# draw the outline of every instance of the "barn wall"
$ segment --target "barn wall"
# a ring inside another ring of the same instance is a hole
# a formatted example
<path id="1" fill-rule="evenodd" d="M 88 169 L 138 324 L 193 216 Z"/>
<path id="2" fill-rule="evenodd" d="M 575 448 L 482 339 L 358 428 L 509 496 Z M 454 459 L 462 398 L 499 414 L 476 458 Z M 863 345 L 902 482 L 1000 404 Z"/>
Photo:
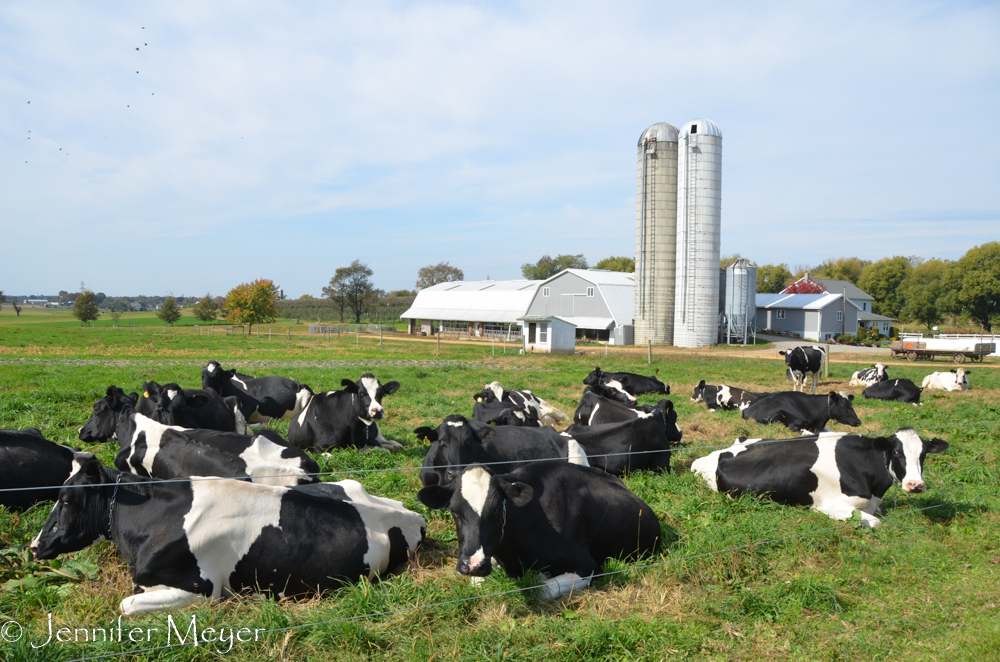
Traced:
<path id="1" fill-rule="evenodd" d="M 590 317 L 611 318 L 612 314 L 602 296 L 599 287 L 571 273 L 565 273 L 543 285 L 539 286 L 525 316 L 537 316 Z M 586 297 L 587 287 L 594 287 L 594 297 Z M 542 293 L 545 287 L 550 287 L 550 297 L 544 297 Z M 581 294 L 585 296 L 562 296 L 565 294 Z"/>

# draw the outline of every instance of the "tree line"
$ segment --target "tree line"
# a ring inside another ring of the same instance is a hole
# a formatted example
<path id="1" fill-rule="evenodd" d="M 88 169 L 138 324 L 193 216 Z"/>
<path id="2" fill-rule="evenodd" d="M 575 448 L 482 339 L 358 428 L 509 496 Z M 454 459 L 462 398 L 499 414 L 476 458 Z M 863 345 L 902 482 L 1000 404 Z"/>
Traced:
<path id="1" fill-rule="evenodd" d="M 966 317 L 987 332 L 992 332 L 993 323 L 1000 323 L 1000 242 L 990 242 L 973 248 L 957 260 L 925 259 L 914 256 L 895 256 L 873 261 L 852 257 L 827 259 L 814 268 L 799 266 L 792 273 L 787 264 L 766 264 L 757 267 L 757 293 L 779 293 L 808 273 L 812 277 L 849 281 L 874 298 L 873 312 L 907 322 L 919 322 L 929 329 L 949 316 Z M 723 258 L 721 266 L 726 267 L 741 256 L 737 255 Z"/>

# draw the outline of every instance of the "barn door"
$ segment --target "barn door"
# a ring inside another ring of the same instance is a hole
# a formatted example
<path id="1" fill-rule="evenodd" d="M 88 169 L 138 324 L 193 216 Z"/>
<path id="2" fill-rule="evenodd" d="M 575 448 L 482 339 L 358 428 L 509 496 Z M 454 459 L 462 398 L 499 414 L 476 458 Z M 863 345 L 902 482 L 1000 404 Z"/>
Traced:
<path id="1" fill-rule="evenodd" d="M 529 323 L 528 338 L 528 343 L 536 343 L 536 323 Z"/>

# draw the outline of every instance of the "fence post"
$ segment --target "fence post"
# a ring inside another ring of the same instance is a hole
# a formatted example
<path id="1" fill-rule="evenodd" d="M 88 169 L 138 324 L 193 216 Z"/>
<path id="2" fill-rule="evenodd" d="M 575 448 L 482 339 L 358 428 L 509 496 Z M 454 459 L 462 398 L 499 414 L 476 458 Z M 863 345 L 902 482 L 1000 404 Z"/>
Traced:
<path id="1" fill-rule="evenodd" d="M 360 330 L 356 331 L 356 348 L 360 347 L 359 346 L 359 338 L 360 332 L 358 331 Z"/>
<path id="2" fill-rule="evenodd" d="M 380 324 L 379 327 L 379 346 L 381 347 L 383 343 L 382 342 L 383 337 L 382 336 L 382 328 Z"/>
<path id="3" fill-rule="evenodd" d="M 647 352 L 647 360 L 648 364 L 651 364 L 652 360 L 652 344 L 651 339 L 648 339 Z"/>
<path id="4" fill-rule="evenodd" d="M 830 351 L 831 347 L 828 344 L 825 349 L 824 356 L 824 378 L 829 378 Z"/>
<path id="5" fill-rule="evenodd" d="M 440 351 L 440 333 L 438 333 L 437 336 L 437 351 Z"/>
<path id="6" fill-rule="evenodd" d="M 492 355 L 495 356 L 495 338 L 491 336 L 491 343 Z"/>
<path id="7" fill-rule="evenodd" d="M 287 327 L 286 325 L 286 340 L 290 340 L 290 327 Z"/>

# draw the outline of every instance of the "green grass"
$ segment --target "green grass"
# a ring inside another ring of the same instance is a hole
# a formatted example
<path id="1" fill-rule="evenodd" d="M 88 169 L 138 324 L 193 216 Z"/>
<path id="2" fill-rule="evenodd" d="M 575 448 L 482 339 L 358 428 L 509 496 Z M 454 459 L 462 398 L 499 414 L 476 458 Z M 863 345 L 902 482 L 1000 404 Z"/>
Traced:
<path id="1" fill-rule="evenodd" d="M 787 437 L 785 428 L 742 422 L 737 411 L 713 413 L 688 401 L 694 386 L 702 378 L 757 390 L 787 389 L 782 365 L 768 352 L 722 348 L 693 352 L 656 347 L 653 366 L 646 365 L 646 348 L 587 349 L 586 357 L 518 356 L 479 342 L 436 342 L 371 337 L 323 339 L 302 334 L 287 340 L 279 322 L 272 337 L 198 336 L 191 327 L 149 333 L 78 326 L 64 310 L 48 317 L 17 317 L 6 307 L 0 314 L 0 428 L 38 427 L 50 439 L 91 450 L 109 464 L 116 448 L 79 442 L 75 433 L 109 383 L 137 391 L 144 379 L 198 387 L 201 365 L 213 358 L 255 374 L 285 374 L 323 390 L 369 370 L 384 380 L 400 380 L 402 389 L 386 399 L 385 435 L 406 447 L 393 455 L 340 450 L 318 460 L 323 471 L 399 468 L 390 472 L 353 474 L 372 493 L 398 499 L 428 518 L 428 542 L 404 573 L 375 585 L 364 583 L 313 600 L 273 602 L 248 596 L 172 614 L 184 633 L 193 615 L 201 627 L 281 628 L 312 623 L 324 624 L 260 636 L 259 641 L 234 644 L 227 659 L 350 660 L 502 659 L 506 660 L 787 659 L 803 660 L 936 659 L 997 659 L 1000 648 L 1000 561 L 1000 522 L 996 492 L 1000 479 L 999 425 L 954 427 L 923 433 L 947 439 L 951 449 L 925 461 L 926 494 L 886 496 L 884 526 L 872 531 L 840 526 L 819 513 L 749 497 L 732 500 L 710 492 L 687 469 L 705 450 L 688 450 L 674 455 L 674 475 L 634 474 L 625 482 L 659 514 L 665 545 L 658 557 L 636 564 L 608 563 L 608 569 L 627 572 L 600 579 L 597 588 L 554 603 L 539 602 L 527 591 L 360 620 L 330 621 L 530 587 L 538 577 L 514 581 L 497 572 L 476 588 L 455 573 L 456 539 L 450 516 L 417 504 L 418 468 L 426 449 L 411 432 L 453 413 L 471 414 L 471 394 L 495 378 L 510 388 L 530 388 L 571 415 L 582 389 L 581 379 L 594 365 L 649 374 L 654 368 L 671 387 L 686 443 L 695 449 L 727 444 L 740 435 Z M 0 510 L 0 580 L 37 577 L 26 590 L 0 590 L 0 623 L 14 619 L 43 642 L 49 612 L 56 626 L 106 628 L 117 616 L 118 602 L 133 591 L 126 567 L 110 542 L 62 558 L 65 572 L 97 565 L 98 577 L 70 580 L 24 558 L 19 551 L 41 527 L 50 505 L 43 504 L 24 512 Z M 973 367 L 970 392 L 925 394 L 923 407 L 859 399 L 855 402 L 864 433 L 886 433 L 907 425 L 932 428 L 1000 418 L 1000 373 L 993 358 Z M 166 614 L 123 619 L 123 628 L 162 628 L 149 643 L 60 643 L 32 650 L 27 639 L 0 645 L 2 660 L 66 660 L 166 643 Z M 852 372 L 872 360 L 836 359 L 819 389 L 862 392 L 846 386 Z M 186 646 L 124 659 L 181 660 L 218 658 L 212 646 Z M 889 362 L 890 375 L 915 379 L 950 365 Z"/>

